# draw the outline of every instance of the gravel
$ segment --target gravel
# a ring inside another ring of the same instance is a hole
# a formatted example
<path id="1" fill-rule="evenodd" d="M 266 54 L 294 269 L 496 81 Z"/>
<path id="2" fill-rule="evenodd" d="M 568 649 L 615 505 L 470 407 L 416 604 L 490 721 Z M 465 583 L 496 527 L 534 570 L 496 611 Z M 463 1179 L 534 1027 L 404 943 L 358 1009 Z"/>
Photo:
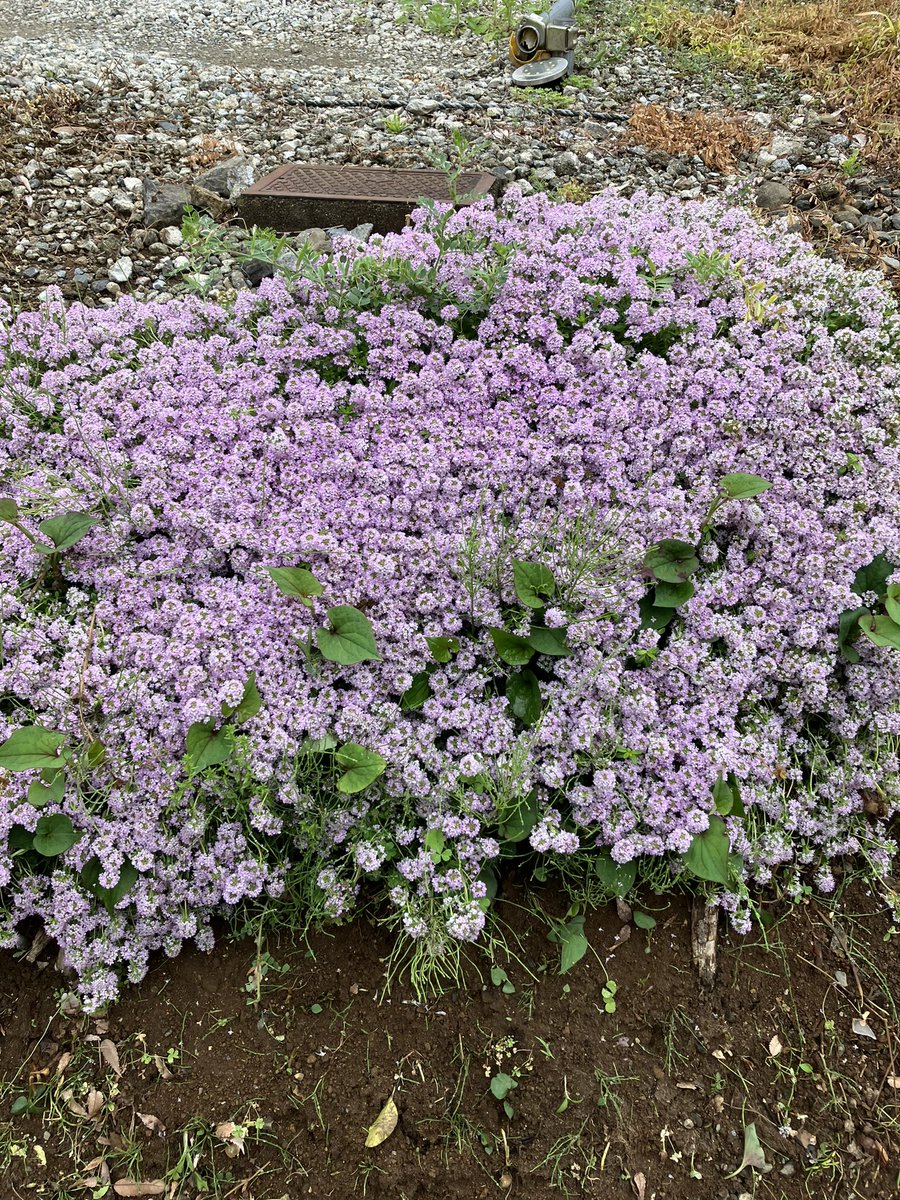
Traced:
<path id="1" fill-rule="evenodd" d="M 777 78 L 758 79 L 719 69 L 713 79 L 679 73 L 661 50 L 620 42 L 613 9 L 600 21 L 606 52 L 589 38 L 578 54 L 579 86 L 566 85 L 554 95 L 566 109 L 550 108 L 546 97 L 511 89 L 503 38 L 492 44 L 467 32 L 442 38 L 405 23 L 396 3 L 335 0 L 327 6 L 242 0 L 173 0 L 165 6 L 138 6 L 107 0 L 45 0 L 39 13 L 33 0 L 5 0 L 0 20 L 0 291 L 33 302 L 50 283 L 91 303 L 110 304 L 119 293 L 169 296 L 196 282 L 195 266 L 181 240 L 181 220 L 188 203 L 202 209 L 241 239 L 232 202 L 246 184 L 285 162 L 431 166 L 438 155 L 452 153 L 452 136 L 460 129 L 471 143 L 481 142 L 476 164 L 529 188 L 578 196 L 609 184 L 626 193 L 642 188 L 686 198 L 718 193 L 740 194 L 835 246 L 837 238 L 892 276 L 900 249 L 899 181 L 875 177 L 853 156 L 863 141 L 810 93 L 788 92 Z M 697 153 L 672 154 L 623 139 L 626 117 L 635 103 L 657 103 L 681 111 L 742 112 L 764 145 L 744 155 L 728 175 L 709 168 Z M 229 256 L 206 270 L 210 288 L 250 286 Z"/>

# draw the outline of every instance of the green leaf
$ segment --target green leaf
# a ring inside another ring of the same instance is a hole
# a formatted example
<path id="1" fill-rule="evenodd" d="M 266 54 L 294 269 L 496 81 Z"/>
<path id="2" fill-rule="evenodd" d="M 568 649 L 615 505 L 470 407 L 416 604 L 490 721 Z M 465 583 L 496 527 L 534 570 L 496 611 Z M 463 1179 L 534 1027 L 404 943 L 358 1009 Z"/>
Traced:
<path id="1" fill-rule="evenodd" d="M 0 499 L 0 521 L 9 522 L 15 522 L 19 520 L 19 511 L 16 502 L 10 498 L 5 497 Z"/>
<path id="2" fill-rule="evenodd" d="M 440 637 L 427 637 L 426 641 L 433 658 L 439 663 L 448 663 L 461 647 L 458 638 L 438 636 Z"/>
<path id="3" fill-rule="evenodd" d="M 536 724 L 540 717 L 542 709 L 542 700 L 539 682 L 531 670 L 525 669 L 510 676 L 506 688 L 506 694 L 511 711 L 526 725 L 530 726 Z"/>
<path id="4" fill-rule="evenodd" d="M 525 638 L 512 634 L 501 628 L 490 628 L 489 631 L 496 650 L 501 660 L 512 666 L 523 666 L 528 663 L 535 653 L 534 649 Z"/>
<path id="5" fill-rule="evenodd" d="M 633 888 L 637 873 L 637 861 L 633 860 L 623 863 L 616 862 L 611 856 L 608 850 L 603 850 L 594 861 L 594 871 L 604 887 L 615 897 L 624 898 Z"/>
<path id="6" fill-rule="evenodd" d="M 431 828 L 427 830 L 424 840 L 424 845 L 431 855 L 440 858 L 446 843 L 446 837 L 442 830 L 435 828 Z"/>
<path id="7" fill-rule="evenodd" d="M 83 832 L 77 831 L 69 817 L 61 813 L 42 816 L 36 826 L 33 842 L 34 850 L 46 857 L 55 857 L 67 851 L 83 836 Z"/>
<path id="8" fill-rule="evenodd" d="M 724 493 L 731 499 L 746 499 L 753 498 L 763 493 L 772 487 L 771 483 L 756 475 L 739 473 L 725 475 L 721 481 L 721 487 Z"/>
<path id="9" fill-rule="evenodd" d="M 424 670 L 415 675 L 410 686 L 402 695 L 400 701 L 401 709 L 405 711 L 412 711 L 421 707 L 429 697 L 433 694 L 430 683 L 430 674 L 428 670 Z"/>
<path id="10" fill-rule="evenodd" d="M 517 1080 L 508 1074 L 500 1072 L 493 1076 L 490 1081 L 490 1089 L 495 1098 L 502 1101 L 510 1092 L 518 1086 Z"/>
<path id="11" fill-rule="evenodd" d="M 695 592 L 694 584 L 690 580 L 679 584 L 661 582 L 656 585 L 654 593 L 654 608 L 667 608 L 671 609 L 679 607 L 692 598 Z"/>
<path id="12" fill-rule="evenodd" d="M 518 599 L 529 608 L 538 609 L 544 607 L 547 599 L 555 593 L 555 581 L 552 571 L 541 563 L 534 563 L 513 559 L 513 568 L 515 589 Z"/>
<path id="13" fill-rule="evenodd" d="M 256 684 L 255 672 L 250 672 L 246 683 L 241 701 L 234 711 L 224 715 L 233 715 L 236 721 L 243 722 L 257 715 L 261 710 L 263 701 Z"/>
<path id="14" fill-rule="evenodd" d="M 212 721 L 192 723 L 187 734 L 186 751 L 195 772 L 225 762 L 233 750 L 233 731 L 227 726 L 218 730 Z"/>
<path id="15" fill-rule="evenodd" d="M 129 860 L 124 860 L 120 868 L 119 878 L 112 888 L 100 885 L 99 880 L 102 870 L 102 861 L 94 855 L 85 865 L 80 874 L 81 883 L 87 890 L 100 899 L 110 914 L 114 911 L 115 907 L 133 887 L 139 877 L 139 872 Z"/>
<path id="16" fill-rule="evenodd" d="M 344 773 L 338 781 L 337 788 L 341 793 L 355 793 L 363 790 L 382 774 L 386 768 L 386 761 L 381 755 L 354 743 L 348 743 L 335 751 L 335 762 L 344 769 Z"/>
<path id="17" fill-rule="evenodd" d="M 647 592 L 639 602 L 639 611 L 641 618 L 640 626 L 643 630 L 649 628 L 661 633 L 675 616 L 676 611 L 675 607 L 658 607 L 654 604 L 652 592 Z"/>
<path id="18" fill-rule="evenodd" d="M 690 847 L 682 857 L 686 868 L 699 878 L 709 882 L 725 885 L 729 884 L 729 841 L 724 822 L 718 816 L 712 816 L 707 830 L 695 836 Z"/>
<path id="19" fill-rule="evenodd" d="M 312 602 L 310 597 L 321 595 L 323 591 L 322 586 L 309 569 L 298 567 L 267 567 L 266 570 L 283 594 L 299 598 L 307 607 L 312 608 Z"/>
<path id="20" fill-rule="evenodd" d="M 567 632 L 565 628 L 550 628 L 542 626 L 532 626 L 526 641 L 539 653 L 554 657 L 568 657 L 572 651 L 566 644 L 566 638 Z"/>
<path id="21" fill-rule="evenodd" d="M 639 928 L 647 930 L 651 930 L 656 927 L 656 919 L 649 914 L 637 910 L 633 912 L 633 918 L 635 925 Z"/>
<path id="22" fill-rule="evenodd" d="M 322 754 L 334 749 L 338 744 L 338 740 L 333 733 L 328 733 L 317 739 L 305 738 L 298 748 L 298 752 L 302 754 Z"/>
<path id="23" fill-rule="evenodd" d="M 895 583 L 888 586 L 885 601 L 885 606 L 889 617 L 900 625 L 900 583 Z"/>
<path id="24" fill-rule="evenodd" d="M 316 638 L 319 649 L 325 659 L 343 665 L 352 665 L 363 661 L 380 660 L 371 624 L 363 613 L 354 607 L 344 605 L 329 609 L 327 615 L 331 628 L 317 628 Z"/>
<path id="25" fill-rule="evenodd" d="M 886 592 L 887 580 L 894 572 L 895 568 L 882 553 L 878 555 L 867 565 L 857 571 L 851 589 L 859 595 L 873 593 L 880 597 Z"/>
<path id="26" fill-rule="evenodd" d="M 860 619 L 859 627 L 864 636 L 877 646 L 888 646 L 900 649 L 900 625 L 886 615 L 874 616 L 868 614 Z"/>
<path id="27" fill-rule="evenodd" d="M 43 807 L 50 802 L 61 803 L 65 788 L 65 774 L 61 770 L 53 773 L 53 778 L 49 786 L 36 780 L 30 784 L 27 795 L 27 802 L 36 807 Z"/>
<path id="28" fill-rule="evenodd" d="M 719 775 L 713 787 L 713 799 L 717 810 L 720 815 L 725 816 L 730 814 L 734 806 L 735 798 L 731 788 L 727 780 L 723 777 Z"/>
<path id="29" fill-rule="evenodd" d="M 66 739 L 66 734 L 36 726 L 30 726 L 14 731 L 0 747 L 0 768 L 13 773 L 32 770 L 61 768 L 62 764 L 58 751 Z"/>
<path id="30" fill-rule="evenodd" d="M 83 538 L 93 526 L 99 523 L 98 519 L 81 512 L 69 512 L 58 517 L 46 519 L 39 524 L 39 529 L 53 544 L 54 552 L 61 552 L 71 547 Z"/>
<path id="31" fill-rule="evenodd" d="M 858 663 L 860 659 L 859 653 L 851 644 L 859 633 L 859 619 L 868 616 L 870 611 L 862 606 L 854 609 L 848 609 L 841 613 L 839 620 L 839 630 L 838 641 L 839 649 L 844 659 L 852 663 Z"/>
<path id="32" fill-rule="evenodd" d="M 589 947 L 587 939 L 584 933 L 584 916 L 574 916 L 565 924 L 557 927 L 558 938 L 561 944 L 560 975 L 565 974 L 584 957 Z"/>
<path id="33" fill-rule="evenodd" d="M 515 843 L 520 842 L 528 838 L 538 819 L 537 794 L 533 791 L 523 798 L 502 822 L 500 826 L 500 831 L 502 840 Z"/>
<path id="34" fill-rule="evenodd" d="M 648 548 L 644 560 L 644 566 L 657 580 L 677 584 L 686 582 L 693 573 L 699 568 L 700 564 L 692 544 L 676 539 L 665 539 Z"/>

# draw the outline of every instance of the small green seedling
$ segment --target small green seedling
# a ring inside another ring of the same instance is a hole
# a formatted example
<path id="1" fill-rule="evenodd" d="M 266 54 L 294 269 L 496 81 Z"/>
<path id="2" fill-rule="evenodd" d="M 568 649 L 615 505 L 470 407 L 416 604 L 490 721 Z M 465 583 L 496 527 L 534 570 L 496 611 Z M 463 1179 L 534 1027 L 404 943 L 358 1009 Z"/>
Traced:
<path id="1" fill-rule="evenodd" d="M 503 1109 L 508 1119 L 512 1119 L 514 1110 L 507 1097 L 518 1085 L 518 1081 L 512 1076 L 503 1072 L 499 1072 L 490 1079 L 490 1089 L 493 1096 L 502 1103 Z"/>
<path id="2" fill-rule="evenodd" d="M 601 993 L 605 1012 L 612 1014 L 616 1012 L 617 1007 L 616 996 L 618 988 L 617 983 L 613 980 L 609 980 L 602 988 Z"/>
<path id="3" fill-rule="evenodd" d="M 516 988 L 509 979 L 507 973 L 500 967 L 495 966 L 491 968 L 491 981 L 494 986 L 500 987 L 504 994 L 510 995 L 516 993 Z"/>

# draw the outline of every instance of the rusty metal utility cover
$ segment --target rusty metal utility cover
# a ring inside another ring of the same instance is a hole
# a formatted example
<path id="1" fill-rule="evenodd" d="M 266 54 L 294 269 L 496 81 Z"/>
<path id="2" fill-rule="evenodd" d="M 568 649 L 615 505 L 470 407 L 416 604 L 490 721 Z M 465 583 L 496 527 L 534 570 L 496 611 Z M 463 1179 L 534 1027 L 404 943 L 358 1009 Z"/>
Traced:
<path id="1" fill-rule="evenodd" d="M 361 223 L 372 223 L 376 232 L 383 233 L 402 230 L 407 216 L 423 197 L 447 203 L 451 199 L 446 173 L 440 170 L 379 168 L 352 166 L 313 166 L 286 164 L 247 188 L 238 199 L 238 209 L 246 223 L 274 229 L 279 232 L 321 227 L 344 226 L 350 229 Z M 489 173 L 464 172 L 456 182 L 457 194 L 466 198 L 456 202 L 464 205 L 491 193 L 499 181 Z"/>

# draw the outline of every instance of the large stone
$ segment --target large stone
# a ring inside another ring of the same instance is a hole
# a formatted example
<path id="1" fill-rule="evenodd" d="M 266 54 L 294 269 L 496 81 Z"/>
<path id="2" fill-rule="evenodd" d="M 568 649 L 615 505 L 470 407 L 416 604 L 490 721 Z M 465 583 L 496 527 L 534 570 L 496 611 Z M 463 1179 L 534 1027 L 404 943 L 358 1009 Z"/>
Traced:
<path id="1" fill-rule="evenodd" d="M 122 256 L 113 265 L 109 271 L 109 276 L 111 280 L 119 284 L 128 282 L 132 276 L 133 270 L 133 262 L 131 258 L 127 256 Z"/>
<path id="2" fill-rule="evenodd" d="M 756 198 L 756 203 L 759 208 L 765 211 L 774 211 L 784 208 L 791 202 L 791 191 L 786 185 L 773 181 L 766 181 L 759 187 Z"/>
<path id="3" fill-rule="evenodd" d="M 248 159 L 240 155 L 234 155 L 198 177 L 195 182 L 197 186 L 215 193 L 221 197 L 233 201 L 240 192 L 253 181 L 253 168 Z"/>
<path id="4" fill-rule="evenodd" d="M 222 198 L 219 194 L 197 184 L 193 184 L 190 189 L 190 202 L 194 207 L 207 213 L 216 221 L 220 221 L 227 213 L 231 207 L 230 201 Z"/>
<path id="5" fill-rule="evenodd" d="M 181 184 L 161 183 L 148 176 L 143 181 L 144 223 L 147 228 L 159 229 L 180 224 L 186 208 L 192 203 L 189 189 Z"/>

